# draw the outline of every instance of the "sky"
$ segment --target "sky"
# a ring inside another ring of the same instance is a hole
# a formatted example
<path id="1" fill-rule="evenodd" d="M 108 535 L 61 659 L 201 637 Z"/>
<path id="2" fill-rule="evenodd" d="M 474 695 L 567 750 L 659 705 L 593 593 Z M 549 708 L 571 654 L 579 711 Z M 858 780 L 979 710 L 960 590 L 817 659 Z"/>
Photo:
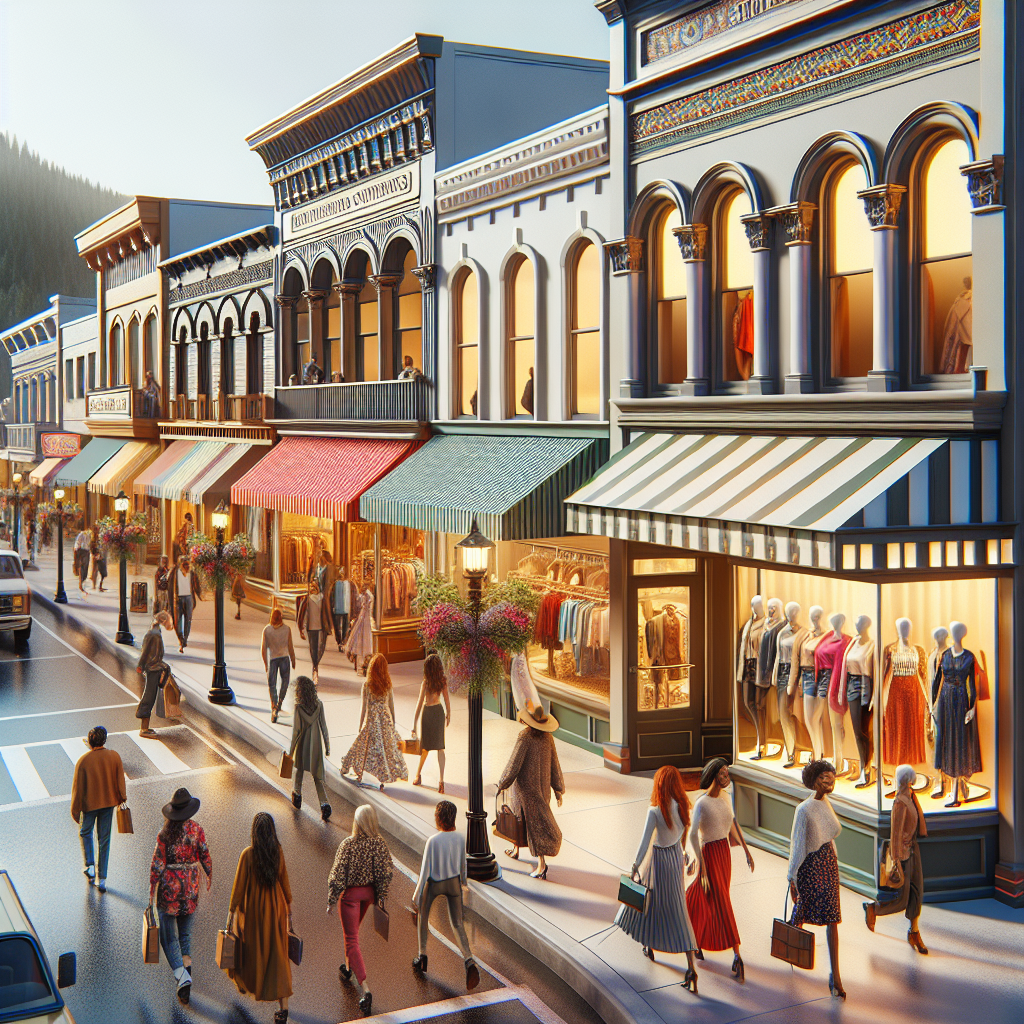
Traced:
<path id="1" fill-rule="evenodd" d="M 244 136 L 419 31 L 458 41 L 608 59 L 607 23 L 587 0 L 293 0 L 0 0 L 0 131 L 15 135 L 48 161 L 123 193 L 271 204 L 272 197 L 262 159 L 248 149 Z"/>

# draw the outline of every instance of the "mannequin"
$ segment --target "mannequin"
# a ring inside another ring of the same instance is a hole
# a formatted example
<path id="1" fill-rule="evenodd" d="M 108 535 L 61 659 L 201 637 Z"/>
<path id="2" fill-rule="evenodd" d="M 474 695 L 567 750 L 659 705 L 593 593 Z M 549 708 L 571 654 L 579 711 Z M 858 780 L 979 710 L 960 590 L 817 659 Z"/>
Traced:
<path id="1" fill-rule="evenodd" d="M 872 723 L 872 713 L 874 705 L 874 642 L 869 635 L 871 620 L 867 615 L 859 615 L 855 622 L 856 637 L 846 650 L 843 668 L 845 679 L 845 698 L 849 711 L 860 763 L 860 774 L 855 784 L 857 788 L 865 788 L 871 784 Z"/>
<path id="2" fill-rule="evenodd" d="M 817 678 L 817 696 L 821 696 L 823 691 L 828 703 L 835 766 L 837 778 L 845 775 L 849 769 L 844 760 L 846 698 L 844 669 L 847 650 L 853 641 L 843 630 L 847 617 L 842 613 L 835 613 L 829 617 L 831 632 L 817 646 L 815 652 L 815 662 Z"/>
<path id="3" fill-rule="evenodd" d="M 955 807 L 968 797 L 967 779 L 982 768 L 976 713 L 977 692 L 975 657 L 962 643 L 968 629 L 962 622 L 953 621 L 948 629 L 953 642 L 951 648 L 942 652 L 932 683 L 930 707 L 936 724 L 935 767 L 954 780 L 952 797 L 944 806 Z"/>
<path id="4" fill-rule="evenodd" d="M 814 659 L 815 649 L 825 636 L 820 623 L 824 613 L 822 606 L 815 605 L 809 609 L 810 628 L 801 636 L 797 638 L 794 647 L 794 660 L 798 662 L 800 669 L 800 683 L 803 696 L 804 720 L 811 743 L 813 761 L 821 759 L 823 747 L 822 718 L 824 707 L 824 700 L 818 700 Z"/>
<path id="5" fill-rule="evenodd" d="M 924 732 L 925 707 L 930 706 L 926 685 L 927 658 L 923 647 L 911 644 L 912 624 L 908 618 L 899 618 L 895 622 L 898 639 L 885 647 L 882 660 L 883 738 L 883 763 L 893 765 L 904 763 L 916 766 L 925 761 Z"/>
<path id="6" fill-rule="evenodd" d="M 759 594 L 751 598 L 751 616 L 742 628 L 737 649 L 737 659 L 735 679 L 738 686 L 738 702 L 742 705 L 755 729 L 757 725 L 756 715 L 753 713 L 757 660 L 761 636 L 765 622 L 765 611 L 763 599 Z"/>
<path id="7" fill-rule="evenodd" d="M 669 706 L 668 680 L 677 680 L 681 678 L 682 646 L 685 633 L 684 626 L 676 605 L 668 602 L 661 612 L 648 622 L 646 630 L 650 662 L 652 666 L 664 665 L 677 666 L 653 673 L 655 684 L 663 690 L 661 704 L 665 707 Z"/>
<path id="8" fill-rule="evenodd" d="M 948 640 L 949 632 L 945 626 L 939 626 L 932 630 L 934 645 L 928 657 L 927 672 L 927 678 L 930 682 L 934 680 L 942 652 L 948 647 Z M 929 763 L 935 764 L 935 723 L 933 713 L 929 720 L 926 736 L 926 746 Z M 945 794 L 949 781 L 945 775 L 939 771 L 935 786 L 929 795 L 934 799 L 941 799 Z"/>
<path id="9" fill-rule="evenodd" d="M 757 737 L 757 750 L 750 759 L 759 760 L 766 756 L 767 751 L 766 722 L 767 698 L 770 688 L 778 651 L 778 635 L 785 624 L 782 614 L 782 602 L 776 598 L 768 600 L 767 615 L 762 633 L 757 660 L 754 692 L 751 696 L 753 704 L 751 709 L 755 722 Z"/>
<path id="10" fill-rule="evenodd" d="M 786 754 L 785 768 L 793 768 L 796 760 L 796 746 L 797 724 L 792 708 L 793 692 L 798 674 L 798 664 L 794 669 L 793 660 L 795 643 L 801 632 L 805 632 L 798 622 L 801 606 L 795 602 L 790 602 L 785 605 L 784 612 L 786 621 L 778 635 L 778 654 L 773 675 L 773 680 Z"/>

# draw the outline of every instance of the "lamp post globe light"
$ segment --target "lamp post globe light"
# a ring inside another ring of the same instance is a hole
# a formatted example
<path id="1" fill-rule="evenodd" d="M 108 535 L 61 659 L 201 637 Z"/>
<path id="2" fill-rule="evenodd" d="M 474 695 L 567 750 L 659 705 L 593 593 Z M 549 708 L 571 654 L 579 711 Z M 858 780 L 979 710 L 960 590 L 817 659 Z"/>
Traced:
<path id="1" fill-rule="evenodd" d="M 482 760 L 482 727 L 483 695 L 477 690 L 471 690 L 468 696 L 469 714 L 469 782 L 467 820 L 467 873 L 470 878 L 483 882 L 493 881 L 500 877 L 500 870 L 490 849 L 487 831 L 487 817 L 483 801 Z M 490 555 L 495 543 L 481 533 L 474 517 L 469 535 L 456 545 L 462 557 L 462 570 L 468 581 L 469 597 L 475 629 L 479 625 L 483 582 L 488 573 Z"/>
<path id="2" fill-rule="evenodd" d="M 115 639 L 117 643 L 132 645 L 134 641 L 129 624 L 127 606 L 127 565 L 126 550 L 122 542 L 119 559 L 119 624 Z M 126 521 L 126 514 L 130 506 L 130 500 L 121 489 L 114 501 L 114 508 L 118 515 L 118 524 L 123 534 Z"/>
<path id="3" fill-rule="evenodd" d="M 13 543 L 14 551 L 20 555 L 19 537 L 20 529 L 20 485 L 23 478 L 22 474 L 19 472 L 13 474 L 14 506 Z"/>
<path id="4" fill-rule="evenodd" d="M 63 573 L 63 501 L 65 494 L 63 489 L 58 488 L 54 490 L 57 512 L 57 579 L 54 601 L 58 604 L 68 604 L 68 599 L 65 591 Z"/>
<path id="5" fill-rule="evenodd" d="M 224 657 L 224 609 L 223 576 L 218 572 L 215 601 L 215 659 L 212 682 L 208 697 L 211 703 L 225 705 L 234 703 L 235 696 L 229 685 Z M 230 523 L 229 507 L 221 501 L 211 515 L 212 524 L 216 532 L 216 555 L 218 563 L 222 563 L 223 556 L 224 534 Z"/>

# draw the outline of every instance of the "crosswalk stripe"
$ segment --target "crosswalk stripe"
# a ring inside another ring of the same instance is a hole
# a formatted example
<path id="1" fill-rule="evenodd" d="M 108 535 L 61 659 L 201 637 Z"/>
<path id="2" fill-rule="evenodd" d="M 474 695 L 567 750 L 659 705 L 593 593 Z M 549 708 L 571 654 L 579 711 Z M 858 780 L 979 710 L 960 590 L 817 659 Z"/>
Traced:
<path id="1" fill-rule="evenodd" d="M 26 749 L 20 746 L 8 746 L 0 748 L 0 753 L 9 774 L 23 802 L 44 799 L 50 795 L 31 760 Z"/>
<path id="2" fill-rule="evenodd" d="M 162 774 L 167 775 L 190 771 L 189 765 L 182 761 L 158 739 L 146 739 L 135 733 L 127 733 L 128 737 L 136 743 L 145 755 L 159 769 Z"/>
<path id="3" fill-rule="evenodd" d="M 76 738 L 64 739 L 58 741 L 60 746 L 62 747 L 74 766 L 84 753 L 89 750 L 88 744 L 83 743 L 81 736 Z"/>

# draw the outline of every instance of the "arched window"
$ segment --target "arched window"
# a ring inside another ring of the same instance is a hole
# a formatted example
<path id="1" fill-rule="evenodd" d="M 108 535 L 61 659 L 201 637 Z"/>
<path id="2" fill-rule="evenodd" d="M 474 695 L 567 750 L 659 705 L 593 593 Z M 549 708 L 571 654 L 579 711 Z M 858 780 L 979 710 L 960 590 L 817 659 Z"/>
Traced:
<path id="1" fill-rule="evenodd" d="M 399 373 L 405 364 L 405 356 L 411 357 L 414 368 L 421 369 L 423 364 L 422 339 L 422 299 L 420 282 L 412 272 L 413 268 L 417 266 L 417 258 L 413 249 L 409 248 L 405 255 L 403 266 L 403 276 L 397 287 L 397 307 L 395 324 L 396 342 L 395 348 L 399 363 Z"/>
<path id="2" fill-rule="evenodd" d="M 187 396 L 188 390 L 187 384 L 188 340 L 188 329 L 183 325 L 179 331 L 178 343 L 176 355 L 175 374 L 175 395 L 180 396 Z"/>
<path id="3" fill-rule="evenodd" d="M 367 278 L 357 298 L 356 307 L 356 354 L 358 379 L 362 381 L 375 381 L 380 379 L 380 369 L 378 327 L 378 297 L 376 288 L 373 282 Z"/>
<path id="4" fill-rule="evenodd" d="M 967 373 L 972 357 L 972 224 L 971 204 L 964 177 L 960 174 L 959 167 L 971 161 L 967 145 L 960 138 L 948 138 L 924 153 L 916 178 L 917 257 L 920 319 L 919 332 L 921 354 L 920 369 L 925 376 Z"/>
<path id="5" fill-rule="evenodd" d="M 261 394 L 263 390 L 263 336 L 259 329 L 260 325 L 258 312 L 250 315 L 249 331 L 246 341 L 246 388 L 248 394 Z"/>
<path id="6" fill-rule="evenodd" d="M 479 302 L 477 277 L 471 270 L 465 269 L 459 273 L 454 285 L 455 375 L 455 415 L 474 417 L 478 414 L 479 361 Z"/>
<path id="7" fill-rule="evenodd" d="M 869 186 L 860 163 L 846 163 L 839 166 L 826 181 L 824 191 L 827 231 L 824 259 L 828 284 L 828 335 L 830 342 L 830 377 L 834 380 L 866 377 L 872 368 L 873 348 L 873 238 L 862 200 L 856 194 Z"/>
<path id="8" fill-rule="evenodd" d="M 223 395 L 231 395 L 235 393 L 235 340 L 233 332 L 233 322 L 231 318 L 226 318 L 223 323 L 220 358 L 220 369 L 221 375 L 220 390 Z"/>
<path id="9" fill-rule="evenodd" d="M 144 386 L 144 360 L 140 342 L 141 336 L 139 318 L 132 318 L 128 326 L 128 341 L 129 371 L 128 380 L 136 389 Z"/>
<path id="10" fill-rule="evenodd" d="M 331 285 L 324 303 L 324 333 L 323 347 L 324 363 L 323 370 L 326 382 L 330 382 L 335 374 L 343 376 L 341 302 L 341 295 L 335 286 L 337 279 L 332 267 Z"/>
<path id="11" fill-rule="evenodd" d="M 123 371 L 123 332 L 120 322 L 114 324 L 110 333 L 108 359 L 108 386 L 114 387 L 125 383 Z"/>
<path id="12" fill-rule="evenodd" d="M 157 319 L 156 315 L 151 315 L 145 320 L 143 332 L 144 368 L 152 372 L 155 379 L 159 384 L 161 376 L 161 354 L 159 341 L 157 335 Z"/>
<path id="13" fill-rule="evenodd" d="M 519 257 L 511 267 L 507 287 L 507 377 L 509 390 L 506 400 L 509 416 L 532 416 L 534 411 L 535 313 L 535 283 L 533 266 L 527 258 Z"/>
<path id="14" fill-rule="evenodd" d="M 575 247 L 570 264 L 569 294 L 570 298 L 569 345 L 570 391 L 570 413 L 574 416 L 599 416 L 601 411 L 601 378 L 602 364 L 601 335 L 601 263 L 599 250 L 592 242 L 584 241 Z"/>
<path id="15" fill-rule="evenodd" d="M 299 383 L 302 383 L 304 369 L 310 359 L 311 346 L 310 323 L 310 318 L 307 300 L 300 296 L 296 305 L 295 336 L 296 368 Z"/>
<path id="16" fill-rule="evenodd" d="M 720 365 L 722 382 L 748 381 L 753 367 L 753 258 L 741 217 L 753 212 L 746 193 L 736 188 L 722 197 L 717 210 L 715 239 L 717 243 L 718 336 L 720 340 Z"/>
<path id="17" fill-rule="evenodd" d="M 208 324 L 202 323 L 200 330 L 200 336 L 197 348 L 197 396 L 210 396 L 211 380 L 211 347 Z"/>
<path id="18" fill-rule="evenodd" d="M 653 257 L 653 275 L 657 345 L 657 383 L 662 384 L 680 383 L 686 380 L 688 371 L 686 359 L 687 339 L 686 307 L 687 299 L 685 267 L 676 236 L 671 232 L 682 224 L 680 214 L 674 204 L 667 204 L 655 218 L 650 249 Z"/>

